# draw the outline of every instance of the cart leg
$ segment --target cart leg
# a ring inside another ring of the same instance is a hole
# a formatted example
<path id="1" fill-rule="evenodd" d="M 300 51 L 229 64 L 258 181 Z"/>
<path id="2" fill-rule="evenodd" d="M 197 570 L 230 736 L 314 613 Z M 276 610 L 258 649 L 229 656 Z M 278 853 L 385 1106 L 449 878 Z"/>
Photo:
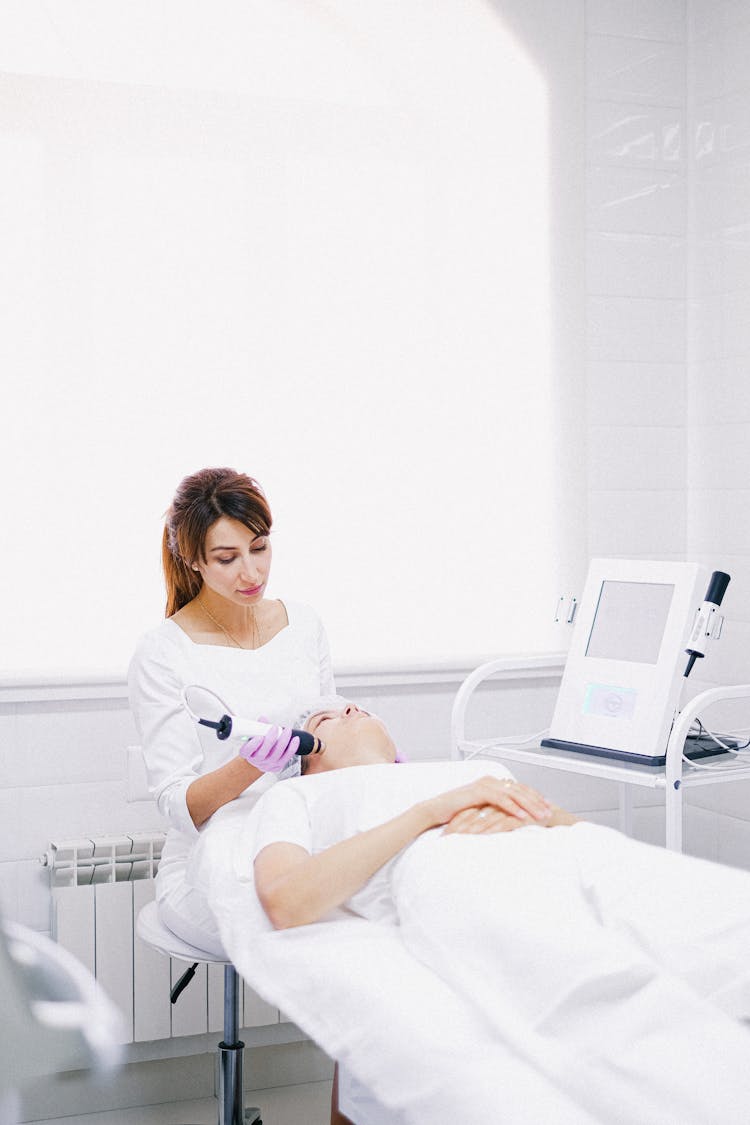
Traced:
<path id="1" fill-rule="evenodd" d="M 678 852 L 683 852 L 683 807 L 682 788 L 680 779 L 674 780 L 668 780 L 665 797 L 666 843 L 667 849 Z"/>
<path id="2" fill-rule="evenodd" d="M 619 796 L 619 830 L 628 836 L 632 836 L 633 822 L 633 808 L 632 787 L 629 783 L 623 782 L 618 782 Z"/>

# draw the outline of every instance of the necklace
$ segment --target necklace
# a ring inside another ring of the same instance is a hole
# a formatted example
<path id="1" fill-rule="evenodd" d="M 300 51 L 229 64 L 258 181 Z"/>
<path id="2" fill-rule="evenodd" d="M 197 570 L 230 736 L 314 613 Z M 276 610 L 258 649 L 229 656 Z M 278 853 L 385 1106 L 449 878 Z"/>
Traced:
<path id="1" fill-rule="evenodd" d="M 260 633 L 257 622 L 256 614 L 254 606 L 249 607 L 252 615 L 252 624 L 251 645 L 247 646 L 240 643 L 237 639 L 221 622 L 217 620 L 200 599 L 197 599 L 199 606 L 212 622 L 220 629 L 227 639 L 238 648 L 243 649 L 249 647 L 253 649 L 260 647 Z"/>

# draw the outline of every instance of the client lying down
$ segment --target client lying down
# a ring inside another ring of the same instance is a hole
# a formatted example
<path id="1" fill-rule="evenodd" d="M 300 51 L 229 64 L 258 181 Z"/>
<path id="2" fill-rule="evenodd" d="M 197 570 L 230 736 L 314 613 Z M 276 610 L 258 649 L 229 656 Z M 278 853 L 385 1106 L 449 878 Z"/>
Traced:
<path id="1" fill-rule="evenodd" d="M 538 1089 L 555 1089 L 565 1105 L 551 1120 L 674 1124 L 746 1122 L 750 1098 L 750 1036 L 740 1020 L 750 1017 L 750 874 L 635 842 L 612 830 L 576 820 L 493 764 L 472 762 L 393 764 L 397 751 L 383 723 L 352 705 L 312 716 L 307 727 L 326 741 L 326 753 L 307 761 L 307 776 L 279 783 L 259 800 L 244 837 L 245 863 L 253 859 L 256 894 L 275 929 L 287 930 L 352 913 L 395 931 L 411 957 L 445 985 L 477 1017 L 486 1041 L 510 1046 L 513 1064 L 533 1068 Z M 501 1070 L 496 1076 L 495 1111 L 473 1110 L 486 1122 L 504 1121 L 503 1106 L 510 1080 Z M 477 1078 L 487 1083 L 486 1057 L 477 1051 Z"/>

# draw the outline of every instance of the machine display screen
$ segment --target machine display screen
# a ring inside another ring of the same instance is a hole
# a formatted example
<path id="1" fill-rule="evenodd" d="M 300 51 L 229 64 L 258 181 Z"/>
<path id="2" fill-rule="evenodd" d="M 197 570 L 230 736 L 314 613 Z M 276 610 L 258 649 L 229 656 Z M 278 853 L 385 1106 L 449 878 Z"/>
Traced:
<path id="1" fill-rule="evenodd" d="M 657 664 L 662 640 L 674 591 L 673 584 L 618 581 L 603 581 L 599 599 L 586 650 L 586 656 L 602 659 L 649 664 Z"/>

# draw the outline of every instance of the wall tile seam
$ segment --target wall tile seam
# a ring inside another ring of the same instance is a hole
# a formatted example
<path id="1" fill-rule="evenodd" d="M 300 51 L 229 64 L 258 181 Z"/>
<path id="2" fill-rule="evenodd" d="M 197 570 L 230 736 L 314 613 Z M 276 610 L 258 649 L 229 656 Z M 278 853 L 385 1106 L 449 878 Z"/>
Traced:
<path id="1" fill-rule="evenodd" d="M 584 34 L 586 42 L 604 39 L 615 40 L 627 42 L 650 43 L 668 46 L 678 47 L 685 46 L 684 41 L 651 36 L 643 36 L 628 34 L 619 31 L 615 32 L 588 31 Z"/>
<path id="2" fill-rule="evenodd" d="M 720 354 L 714 354 L 705 356 L 698 360 L 693 361 L 699 363 L 720 363 L 724 361 L 735 361 L 739 360 L 746 361 L 750 358 L 750 351 L 726 351 Z"/>
<path id="3" fill-rule="evenodd" d="M 628 496 L 632 495 L 645 496 L 673 496 L 678 499 L 686 495 L 688 487 L 682 488 L 602 488 L 590 487 L 586 490 L 589 498 L 597 496 Z M 649 554 L 641 557 L 650 558 Z M 640 556 L 631 556 L 635 559 Z"/>
<path id="4" fill-rule="evenodd" d="M 656 429 L 669 430 L 684 430 L 684 425 L 680 424 L 673 426 L 666 426 L 660 423 L 636 422 L 613 423 L 603 422 L 594 422 L 589 419 L 586 424 L 589 432 L 595 430 L 613 430 L 618 431 L 638 429 L 651 431 Z"/>
<path id="5" fill-rule="evenodd" d="M 682 432 L 686 428 L 684 423 L 669 424 L 657 423 L 651 424 L 643 423 L 639 422 L 612 423 L 608 422 L 589 422 L 588 425 L 589 430 L 596 431 L 646 430 L 650 432 L 657 430 L 677 432 Z"/>
<path id="6" fill-rule="evenodd" d="M 750 810 L 748 814 L 748 818 L 741 817 L 728 813 L 713 809 L 705 809 L 706 812 L 711 812 L 721 821 L 733 821 L 737 823 L 746 825 L 750 824 Z M 694 808 L 700 808 L 703 806 L 697 805 L 693 805 Z"/>
<path id="7" fill-rule="evenodd" d="M 690 39 L 694 40 L 710 38 L 714 37 L 725 32 L 732 32 L 739 26 L 746 26 L 750 27 L 750 16 L 742 14 L 722 25 L 718 32 L 714 26 L 709 27 L 702 30 L 693 26 L 688 14 L 688 32 Z M 714 12 L 718 8 L 725 7 L 725 13 L 728 6 L 727 0 L 719 0 L 713 7 Z"/>
<path id="8" fill-rule="evenodd" d="M 694 103 L 692 116 L 696 113 L 715 106 L 719 103 L 725 102 L 737 97 L 747 97 L 750 93 L 750 82 L 719 93 L 701 96 Z"/>
<path id="9" fill-rule="evenodd" d="M 688 157 L 681 156 L 673 160 L 660 158 L 646 159 L 636 157 L 622 156 L 604 160 L 600 158 L 591 161 L 585 160 L 585 169 L 587 173 L 593 169 L 638 171 L 661 175 L 672 174 L 683 179 L 686 175 Z"/>
<path id="10" fill-rule="evenodd" d="M 678 240 L 687 247 L 688 240 L 682 234 L 673 234 L 667 231 L 646 231 L 634 229 L 615 229 L 586 225 L 585 230 L 586 236 L 590 235 L 625 238 L 645 238 L 669 240 Z"/>
<path id="11" fill-rule="evenodd" d="M 6 785 L 0 782 L 0 796 L 4 799 L 12 798 L 13 794 L 32 794 L 47 790 L 63 790 L 67 795 L 73 788 L 77 791 L 80 786 L 107 786 L 111 788 L 111 792 L 116 792 L 116 787 L 123 787 L 126 783 L 121 776 L 114 778 L 110 776 L 97 777 L 94 773 L 87 773 L 85 777 L 74 778 L 70 781 L 48 782 L 41 784 L 33 782 L 21 783 L 16 782 Z M 135 806 L 150 803 L 144 799 L 139 801 L 127 801 L 128 806 Z"/>
<path id="12" fill-rule="evenodd" d="M 604 497 L 611 494 L 638 494 L 660 496 L 672 496 L 676 498 L 683 496 L 688 491 L 687 486 L 678 488 L 640 488 L 636 487 L 610 488 L 598 488 L 590 486 L 587 491 L 589 497 L 596 496 Z"/>
<path id="13" fill-rule="evenodd" d="M 661 42 L 678 46 L 685 46 L 686 42 L 686 38 L 665 38 L 662 36 L 654 37 L 654 34 L 649 35 L 643 34 L 636 31 L 611 30 L 607 31 L 593 30 L 588 29 L 588 21 L 584 22 L 584 34 L 586 38 L 600 37 L 619 38 L 627 40 L 640 41 L 654 41 Z M 680 33 L 684 36 L 685 32 Z"/>
<path id="14" fill-rule="evenodd" d="M 624 104 L 634 109 L 647 110 L 669 110 L 675 113 L 682 113 L 684 103 L 675 99 L 658 103 L 650 95 L 646 101 L 646 94 L 641 101 L 638 95 L 631 94 L 626 102 L 610 97 L 592 95 L 587 95 L 589 101 L 593 104 L 602 104 L 606 102 L 619 105 Z"/>
<path id="15" fill-rule="evenodd" d="M 666 104 L 653 99 L 648 101 L 633 101 L 627 98 L 603 97 L 598 97 L 592 94 L 586 94 L 585 100 L 587 104 L 599 106 L 608 105 L 622 109 L 637 111 L 637 115 L 642 115 L 643 111 L 652 109 L 660 111 L 664 110 L 677 111 L 672 116 L 680 116 L 687 124 L 687 116 L 684 104 L 671 102 Z"/>
<path id="16" fill-rule="evenodd" d="M 638 292 L 606 291 L 595 289 L 587 289 L 586 296 L 593 298 L 616 299 L 654 301 L 677 301 L 684 302 L 685 298 L 681 296 L 668 296 L 656 293 L 652 295 L 643 296 L 643 291 Z"/>
<path id="17" fill-rule="evenodd" d="M 741 155 L 708 160 L 704 158 L 689 158 L 693 166 L 688 170 L 701 191 L 709 186 L 715 197 L 718 192 L 734 187 L 734 173 L 741 172 L 744 176 L 747 172 L 750 157 L 747 152 Z M 715 181 L 717 176 L 725 176 L 724 181 L 717 184 Z M 726 224 L 727 230 L 736 225 L 743 225 L 744 219 L 738 224 Z M 713 183 L 710 178 L 715 178 Z M 722 227 L 716 229 L 726 229 Z"/>
<path id="18" fill-rule="evenodd" d="M 586 361 L 588 365 L 633 367 L 631 366 L 664 367 L 676 369 L 683 369 L 686 365 L 684 361 L 674 360 L 661 360 L 657 361 L 636 359 L 636 360 L 623 359 L 601 360 L 595 360 L 591 359 Z"/>
<path id="19" fill-rule="evenodd" d="M 723 486 L 713 487 L 690 486 L 691 495 L 701 494 L 714 495 L 718 493 L 725 494 L 729 493 L 733 494 L 737 493 L 746 494 L 750 497 L 750 488 L 732 488 Z M 735 552 L 738 557 L 742 556 L 747 552 L 741 551 Z"/>
<path id="20" fill-rule="evenodd" d="M 707 303 L 712 301 L 735 296 L 744 297 L 750 294 L 750 285 L 746 286 L 738 286 L 722 289 L 713 289 L 709 292 L 700 294 L 694 291 L 688 296 L 687 300 L 693 304 Z M 699 240 L 705 236 L 700 234 L 696 236 Z M 747 353 L 750 354 L 750 346 Z"/>
<path id="21" fill-rule="evenodd" d="M 637 301 L 643 304 L 648 303 L 666 303 L 664 302 L 687 304 L 688 297 L 683 296 L 674 296 L 666 297 L 658 296 L 654 297 L 650 296 L 644 296 L 637 294 L 624 294 L 620 293 L 608 294 L 591 293 L 586 295 L 594 299 L 601 299 L 632 302 Z M 675 360 L 668 360 L 667 362 L 679 365 L 683 361 Z M 662 362 L 660 361 L 640 361 L 643 362 Z M 627 359 L 620 362 L 632 362 Z"/>
<path id="22" fill-rule="evenodd" d="M 0 784 L 0 795 L 11 795 L 15 792 L 28 794 L 46 791 L 70 790 L 72 788 L 79 790 L 81 786 L 95 786 L 99 788 L 107 787 L 114 794 L 118 789 L 125 790 L 127 783 L 126 779 L 122 776 L 117 778 L 107 777 L 102 778 L 88 777 L 84 780 L 80 778 L 75 778 L 69 781 L 58 781 L 34 785 L 24 784 L 4 787 Z M 137 802 L 126 802 L 130 804 L 139 804 L 150 803 L 150 801 L 141 801 Z"/>
<path id="23" fill-rule="evenodd" d="M 712 289 L 711 293 L 701 294 L 694 293 L 687 298 L 690 305 L 695 306 L 695 312 L 702 312 L 699 306 L 703 305 L 704 309 L 710 306 L 711 302 L 722 301 L 729 297 L 738 297 L 743 298 L 750 295 L 750 286 L 746 287 L 735 287 L 731 289 Z M 691 362 L 697 363 L 701 363 L 703 360 L 696 359 Z M 750 355 L 750 344 L 746 353 Z M 719 359 L 724 359 L 723 353 Z"/>
<path id="24" fill-rule="evenodd" d="M 597 228 L 592 230 L 587 229 L 585 234 L 601 239 L 613 239 L 620 240 L 629 239 L 645 241 L 659 241 L 667 243 L 676 243 L 682 246 L 686 246 L 688 241 L 687 236 L 683 234 L 673 234 L 668 232 L 650 231 L 630 231 L 601 229 Z M 737 229 L 741 231 L 746 224 L 738 224 Z"/>
<path id="25" fill-rule="evenodd" d="M 648 167 L 644 168 L 641 164 L 635 165 L 634 167 L 626 166 L 620 161 L 615 162 L 605 161 L 598 159 L 591 159 L 587 157 L 585 161 L 586 170 L 600 170 L 611 172 L 613 168 L 620 169 L 624 169 L 629 172 L 634 171 L 648 172 L 657 170 L 660 175 L 666 175 L 674 177 L 677 180 L 682 180 L 686 178 L 687 166 L 687 162 L 678 167 L 653 169 Z"/>
<path id="26" fill-rule="evenodd" d="M 733 123 L 732 111 L 735 107 L 728 105 L 726 113 L 721 111 L 721 107 L 717 108 L 715 103 L 736 101 L 742 103 L 741 108 L 743 114 L 741 122 L 744 128 L 746 121 L 747 103 L 750 98 L 750 91 L 744 89 L 736 94 L 717 96 L 695 105 L 690 113 L 689 122 L 691 126 L 690 137 L 694 139 L 697 129 L 710 127 L 715 131 L 707 135 L 712 139 L 711 148 L 692 146 L 689 155 L 697 167 L 710 168 L 725 165 L 731 168 L 737 164 L 744 165 L 746 161 L 748 146 L 746 141 L 729 145 L 723 142 L 722 138 L 715 139 L 719 129 Z M 712 118 L 706 111 L 710 108 L 716 112 Z"/>
<path id="27" fill-rule="evenodd" d="M 653 157 L 643 157 L 628 154 L 606 158 L 598 157 L 590 162 L 586 159 L 585 168 L 586 172 L 592 167 L 597 167 L 608 170 L 617 169 L 648 171 L 659 174 L 672 172 L 685 174 L 688 161 L 688 156 L 684 154 L 672 158 L 659 156 Z"/>

